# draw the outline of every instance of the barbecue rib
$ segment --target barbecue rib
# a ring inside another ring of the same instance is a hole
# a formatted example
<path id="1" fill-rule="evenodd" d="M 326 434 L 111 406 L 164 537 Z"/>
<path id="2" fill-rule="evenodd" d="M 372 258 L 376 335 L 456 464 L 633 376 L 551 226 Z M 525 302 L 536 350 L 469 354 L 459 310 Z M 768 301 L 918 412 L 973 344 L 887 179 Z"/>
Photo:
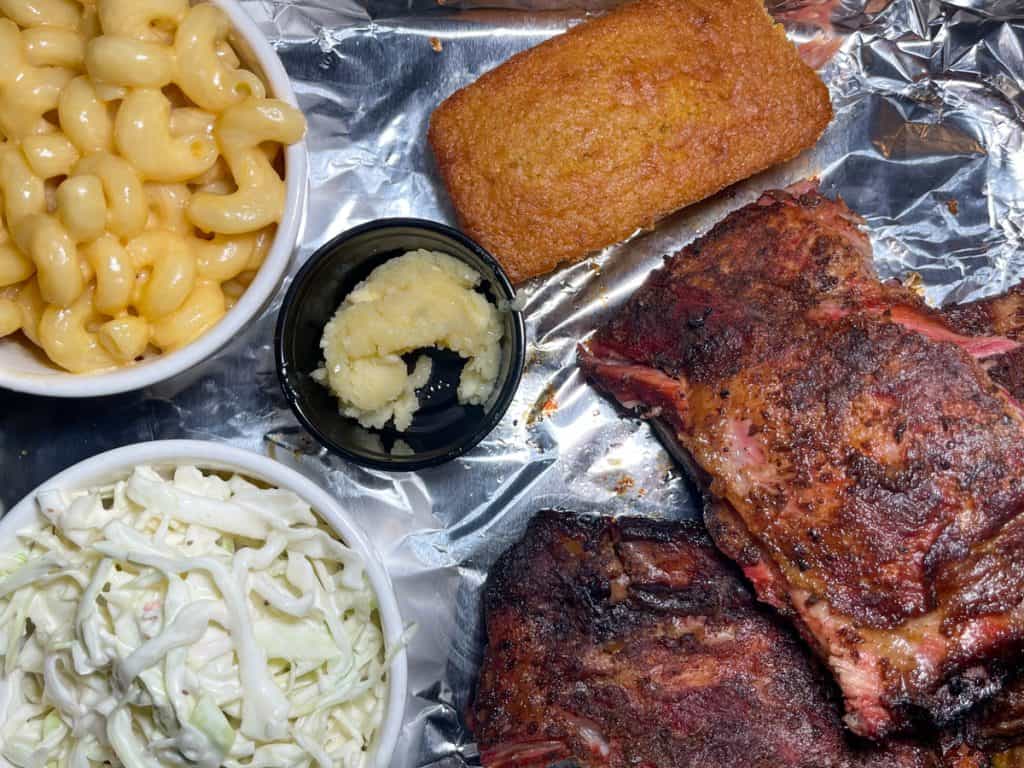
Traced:
<path id="1" fill-rule="evenodd" d="M 899 768 L 903 766 L 976 765 L 968 750 L 944 763 L 936 750 L 904 742 L 878 745 L 852 739 L 842 728 L 840 702 L 831 681 L 781 619 L 758 604 L 733 565 L 720 556 L 699 524 L 588 517 L 550 511 L 537 514 L 523 540 L 502 556 L 490 573 L 484 598 L 488 643 L 475 705 L 474 724 L 485 768 L 567 765 L 650 768 Z"/>
<path id="2" fill-rule="evenodd" d="M 860 735 L 878 739 L 920 718 L 944 724 L 1001 689 L 1005 664 L 1024 647 L 1024 570 L 1013 562 L 1024 546 L 1024 422 L 1020 405 L 996 380 L 1016 389 L 1005 361 L 1022 353 L 1016 335 L 1017 295 L 942 312 L 927 308 L 913 291 L 876 279 L 867 238 L 857 229 L 858 218 L 805 183 L 789 192 L 776 191 L 727 217 L 707 235 L 667 261 L 579 354 L 585 374 L 623 403 L 665 420 L 707 483 L 706 523 L 719 548 L 741 565 L 761 598 L 794 619 L 802 635 L 827 660 L 845 696 L 848 725 Z"/>

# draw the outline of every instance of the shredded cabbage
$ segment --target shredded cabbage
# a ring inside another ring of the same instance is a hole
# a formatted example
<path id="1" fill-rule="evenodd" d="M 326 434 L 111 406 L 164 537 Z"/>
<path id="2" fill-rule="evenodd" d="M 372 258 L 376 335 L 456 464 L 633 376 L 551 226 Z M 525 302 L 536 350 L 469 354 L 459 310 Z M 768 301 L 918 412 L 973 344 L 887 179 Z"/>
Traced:
<path id="1" fill-rule="evenodd" d="M 258 486 L 236 475 L 227 479 L 184 465 L 168 476 L 143 465 L 124 482 L 88 491 L 42 493 L 38 501 L 48 527 L 19 533 L 20 549 L 0 557 L 0 652 L 8 695 L 6 720 L 0 732 L 0 755 L 19 768 L 61 768 L 194 766 L 198 768 L 363 768 L 383 717 L 388 663 L 375 598 L 358 555 L 333 537 L 304 502 L 291 492 Z"/>

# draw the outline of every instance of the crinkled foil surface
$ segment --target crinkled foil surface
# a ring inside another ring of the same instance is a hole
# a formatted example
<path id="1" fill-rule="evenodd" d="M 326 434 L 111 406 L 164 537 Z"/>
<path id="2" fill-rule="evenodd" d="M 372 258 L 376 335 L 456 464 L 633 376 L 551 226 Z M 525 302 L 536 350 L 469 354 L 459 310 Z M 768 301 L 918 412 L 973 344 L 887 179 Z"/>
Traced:
<path id="1" fill-rule="evenodd" d="M 1001 291 L 1024 276 L 1024 0 L 774 0 L 770 9 L 809 56 L 829 60 L 819 69 L 831 90 L 836 117 L 816 148 L 790 164 L 756 177 L 578 265 L 523 287 L 529 339 L 527 368 L 517 398 L 499 428 L 467 457 L 433 470 L 400 476 L 362 470 L 324 453 L 298 428 L 279 391 L 272 358 L 272 331 L 280 296 L 259 320 L 217 356 L 186 375 L 141 393 L 77 402 L 0 394 L 0 504 L 8 507 L 58 470 L 103 450 L 141 440 L 183 437 L 218 440 L 269 453 L 307 473 L 342 499 L 386 557 L 406 620 L 419 626 L 410 650 L 410 689 L 404 734 L 393 762 L 394 767 L 475 765 L 477 753 L 462 719 L 483 647 L 479 598 L 488 567 L 519 535 L 534 511 L 548 505 L 601 513 L 683 517 L 696 513 L 688 484 L 645 424 L 621 416 L 584 383 L 574 365 L 574 346 L 623 301 L 662 258 L 703 233 L 728 211 L 755 199 L 761 190 L 817 174 L 826 193 L 840 195 L 868 221 L 880 273 L 887 278 L 919 274 L 931 302 L 965 301 Z M 295 267 L 328 238 L 372 218 L 403 215 L 454 221 L 424 139 L 429 113 L 444 97 L 517 52 L 566 29 L 600 6 L 564 8 L 558 0 L 517 0 L 485 8 L 473 2 L 321 0 L 246 3 L 281 55 L 310 123 L 311 193 L 307 226 Z"/>

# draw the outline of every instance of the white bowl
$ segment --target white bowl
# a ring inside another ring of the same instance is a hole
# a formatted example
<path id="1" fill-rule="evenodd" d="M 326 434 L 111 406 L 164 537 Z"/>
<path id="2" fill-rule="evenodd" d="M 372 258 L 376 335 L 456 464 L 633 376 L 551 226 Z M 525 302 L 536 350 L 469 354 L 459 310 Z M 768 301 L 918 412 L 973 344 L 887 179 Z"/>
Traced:
<path id="1" fill-rule="evenodd" d="M 285 211 L 266 259 L 246 291 L 220 321 L 196 341 L 172 353 L 156 356 L 114 371 L 92 374 L 72 374 L 50 363 L 42 352 L 17 334 L 0 340 L 0 388 L 33 394 L 60 397 L 94 397 L 136 390 L 175 376 L 208 358 L 234 337 L 259 314 L 274 294 L 287 269 L 296 246 L 305 214 L 308 180 L 308 161 L 305 140 L 284 149 L 286 193 Z M 262 75 L 269 88 L 269 94 L 298 108 L 289 79 L 278 56 L 254 22 L 235 0 L 209 0 L 227 14 L 233 26 L 232 40 L 245 64 Z"/>
<path id="2" fill-rule="evenodd" d="M 402 726 L 407 685 L 407 658 L 405 649 L 399 645 L 403 631 L 403 624 L 390 578 L 378 554 L 357 525 L 332 497 L 309 479 L 271 459 L 245 450 L 222 444 L 204 441 L 172 440 L 134 444 L 103 453 L 72 466 L 38 487 L 0 519 L 0 552 L 15 548 L 17 531 L 42 525 L 44 521 L 35 499 L 40 492 L 53 489 L 78 490 L 105 484 L 127 477 L 135 466 L 146 464 L 157 467 L 191 464 L 203 469 L 231 471 L 295 493 L 308 503 L 315 513 L 350 547 L 363 557 L 368 578 L 377 598 L 379 615 L 388 652 L 393 654 L 388 671 L 388 691 L 383 720 L 379 729 L 371 764 L 377 768 L 388 768 Z M 6 687 L 0 678 L 0 722 L 6 717 Z M 0 768 L 11 768 L 10 764 L 0 756 Z"/>

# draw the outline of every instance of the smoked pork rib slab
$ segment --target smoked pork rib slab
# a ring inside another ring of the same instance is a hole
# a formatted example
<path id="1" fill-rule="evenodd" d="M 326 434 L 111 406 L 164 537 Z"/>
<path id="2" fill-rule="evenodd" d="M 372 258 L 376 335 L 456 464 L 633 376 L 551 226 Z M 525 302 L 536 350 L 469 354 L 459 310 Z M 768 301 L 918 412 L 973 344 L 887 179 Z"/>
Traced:
<path id="1" fill-rule="evenodd" d="M 730 215 L 703 238 L 667 260 L 579 354 L 587 376 L 624 405 L 664 419 L 707 482 L 706 522 L 718 546 L 743 567 L 760 597 L 794 619 L 801 633 L 829 664 L 845 696 L 848 726 L 866 738 L 879 738 L 924 716 L 941 725 L 1000 689 L 1004 665 L 1024 647 L 1024 569 L 1013 563 L 1024 549 L 1024 429 L 1020 406 L 987 372 L 1021 350 L 1018 343 L 997 333 L 992 302 L 949 315 L 927 308 L 912 291 L 876 279 L 869 244 L 850 210 L 805 184 L 789 192 L 777 191 Z"/>
<path id="2" fill-rule="evenodd" d="M 474 711 L 474 727 L 485 768 L 567 765 L 649 768 L 892 768 L 943 765 L 936 749 L 906 743 L 876 744 L 854 739 L 842 729 L 840 701 L 829 675 L 812 657 L 784 620 L 757 602 L 736 567 L 718 553 L 700 523 L 661 522 L 642 519 L 587 517 L 547 510 L 536 515 L 522 540 L 505 553 L 491 570 L 483 599 L 488 640 Z M 976 765 L 966 756 L 957 765 Z"/>

